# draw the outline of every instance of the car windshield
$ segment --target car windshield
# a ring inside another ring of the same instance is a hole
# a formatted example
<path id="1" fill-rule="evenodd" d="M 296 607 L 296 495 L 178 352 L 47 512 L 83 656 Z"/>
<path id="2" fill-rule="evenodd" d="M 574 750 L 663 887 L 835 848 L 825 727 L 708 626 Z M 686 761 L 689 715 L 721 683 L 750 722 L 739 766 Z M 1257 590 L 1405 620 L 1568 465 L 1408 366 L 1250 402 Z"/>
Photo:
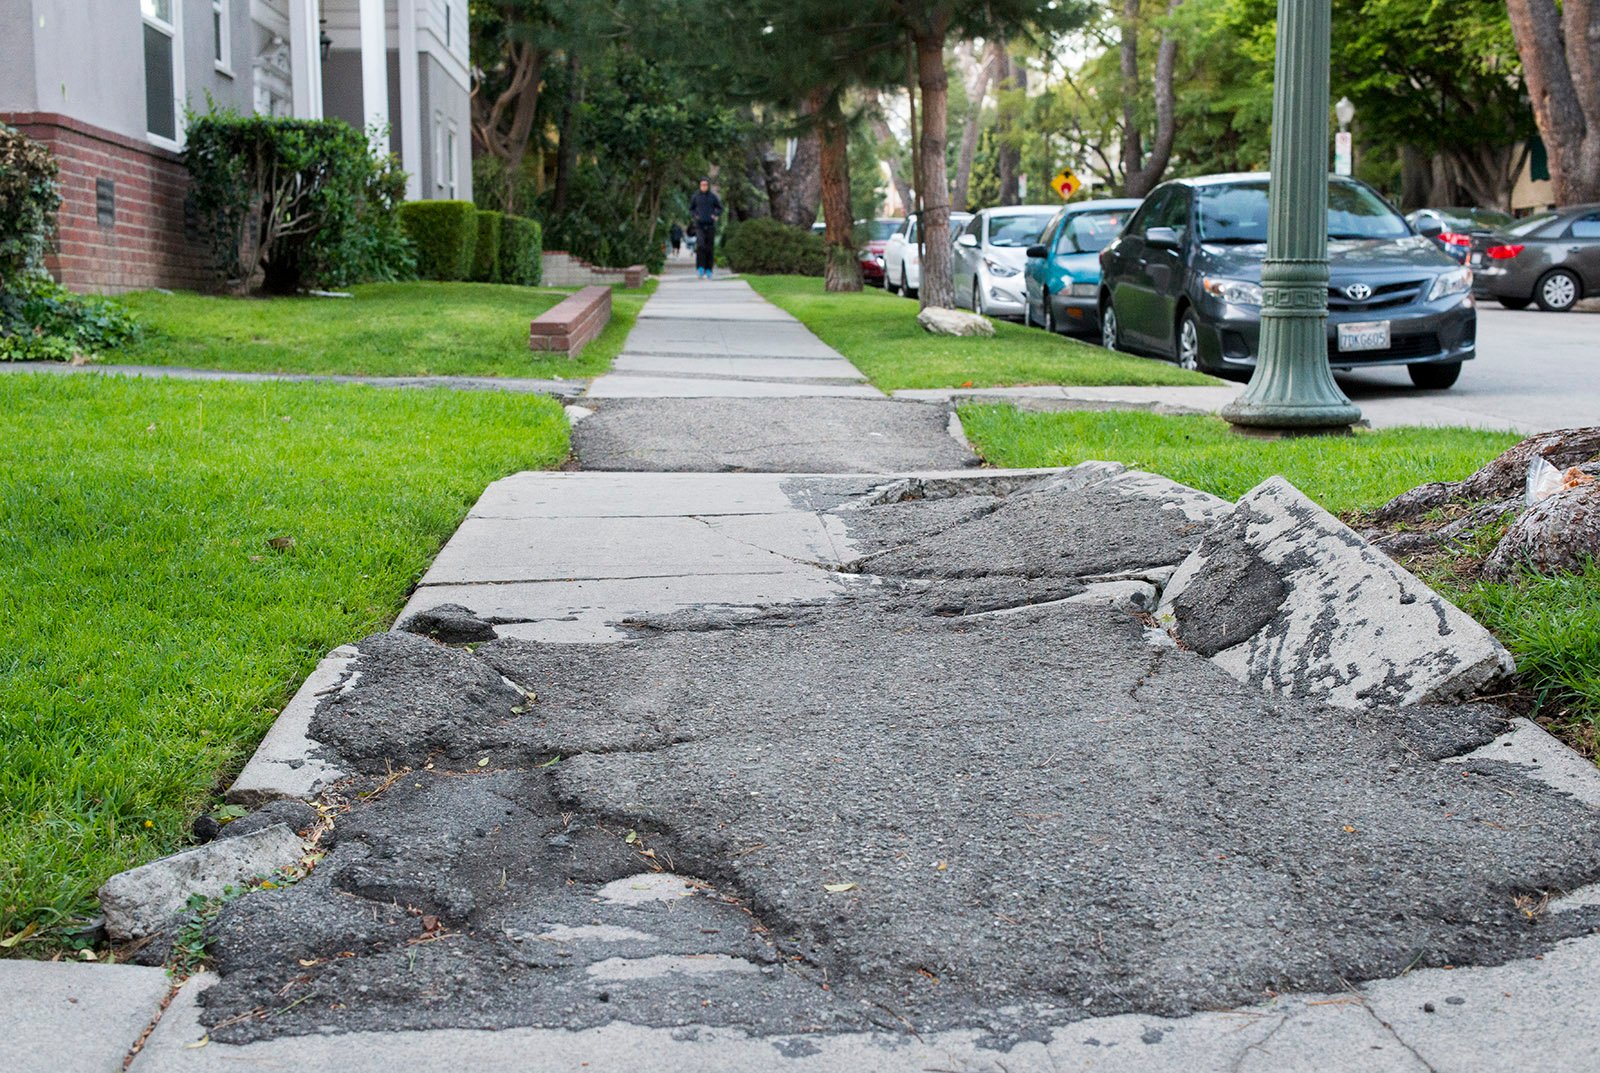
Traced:
<path id="1" fill-rule="evenodd" d="M 1509 229 L 1509 234 L 1520 237 L 1530 235 L 1556 219 L 1559 214 L 1552 212 L 1545 212 L 1530 217 L 1518 223 Z"/>
<path id="2" fill-rule="evenodd" d="M 1061 253 L 1095 253 L 1103 249 L 1118 236 L 1126 220 L 1127 212 L 1123 210 L 1105 210 L 1077 213 L 1067 218 L 1056 250 Z"/>
<path id="3" fill-rule="evenodd" d="M 990 218 L 988 244 L 995 247 L 1026 247 L 1036 243 L 1049 216 L 1042 214 L 994 216 Z"/>
<path id="4" fill-rule="evenodd" d="M 1269 196 L 1267 183 L 1256 181 L 1247 183 L 1227 183 L 1198 187 L 1199 236 L 1202 242 L 1221 244 L 1253 244 L 1266 242 Z M 1336 240 L 1351 240 L 1399 238 L 1411 234 L 1408 225 L 1380 199 L 1363 187 L 1351 183 L 1334 182 L 1329 185 L 1328 238 Z"/>

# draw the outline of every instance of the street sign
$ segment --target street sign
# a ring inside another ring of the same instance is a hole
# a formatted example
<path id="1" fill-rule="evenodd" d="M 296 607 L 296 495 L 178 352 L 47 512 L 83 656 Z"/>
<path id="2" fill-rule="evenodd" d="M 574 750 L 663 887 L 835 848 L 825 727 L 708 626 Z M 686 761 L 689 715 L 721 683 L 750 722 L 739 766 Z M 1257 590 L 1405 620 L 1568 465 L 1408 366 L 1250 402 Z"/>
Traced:
<path id="1" fill-rule="evenodd" d="M 1070 169 L 1064 169 L 1050 181 L 1050 186 L 1063 200 L 1067 200 L 1082 187 L 1082 182 Z"/>
<path id="2" fill-rule="evenodd" d="M 1352 175 L 1353 151 L 1353 141 L 1351 131 L 1338 131 L 1335 136 L 1334 173 L 1341 176 L 1348 176 Z"/>

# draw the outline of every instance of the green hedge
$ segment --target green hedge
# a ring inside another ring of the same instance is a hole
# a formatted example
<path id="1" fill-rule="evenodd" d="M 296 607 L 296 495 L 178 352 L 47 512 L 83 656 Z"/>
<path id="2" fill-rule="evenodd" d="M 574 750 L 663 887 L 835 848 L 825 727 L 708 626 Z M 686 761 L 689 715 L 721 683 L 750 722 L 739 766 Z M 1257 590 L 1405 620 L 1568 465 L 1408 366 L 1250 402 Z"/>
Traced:
<path id="1" fill-rule="evenodd" d="M 416 248 L 418 275 L 425 279 L 453 281 L 466 280 L 472 276 L 478 233 L 477 211 L 471 202 L 458 200 L 429 200 L 402 203 L 399 207 L 401 225 Z"/>
<path id="2" fill-rule="evenodd" d="M 499 256 L 500 281 L 508 284 L 537 285 L 542 279 L 542 232 L 540 224 L 535 220 L 508 214 L 502 220 Z"/>
<path id="3" fill-rule="evenodd" d="M 500 282 L 499 263 L 504 213 L 479 210 L 476 214 L 477 231 L 472 280 L 479 282 Z"/>
<path id="4" fill-rule="evenodd" d="M 826 250 L 822 238 L 806 229 L 797 228 L 772 219 L 752 219 L 739 223 L 727 237 L 722 248 L 730 268 L 737 272 L 756 274 L 791 274 L 823 277 L 826 261 Z"/>

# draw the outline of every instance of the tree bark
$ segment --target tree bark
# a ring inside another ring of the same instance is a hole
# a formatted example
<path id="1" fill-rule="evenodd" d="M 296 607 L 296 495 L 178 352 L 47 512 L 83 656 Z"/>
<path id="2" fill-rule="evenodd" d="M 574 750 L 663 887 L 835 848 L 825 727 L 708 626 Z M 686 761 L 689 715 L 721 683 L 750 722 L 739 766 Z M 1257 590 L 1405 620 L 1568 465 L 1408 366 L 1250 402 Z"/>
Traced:
<path id="1" fill-rule="evenodd" d="M 1121 71 L 1124 97 L 1124 196 L 1144 197 L 1159 183 L 1168 167 L 1176 133 L 1174 80 L 1177 43 L 1168 26 L 1163 25 L 1157 49 L 1153 83 L 1155 130 L 1148 156 L 1143 154 L 1142 137 L 1136 106 L 1139 83 L 1137 38 L 1140 0 L 1125 0 L 1122 33 Z M 1169 17 L 1182 4 L 1183 0 L 1169 0 L 1167 11 Z"/>
<path id="2" fill-rule="evenodd" d="M 1600 201 L 1600 0 L 1566 0 L 1558 10 L 1555 0 L 1507 0 L 1507 6 L 1538 128 L 1549 155 L 1551 178 L 1556 203 L 1563 205 Z"/>
<path id="3" fill-rule="evenodd" d="M 1001 205 L 1016 205 L 1021 203 L 1020 180 L 1021 154 L 1020 147 L 1015 142 L 1015 130 L 1008 129 L 1002 132 L 998 157 L 998 164 L 1000 191 L 999 198 Z M 1005 53 L 1005 72 L 1002 90 L 1011 89 L 1027 91 L 1027 69 L 1014 57 Z M 1014 126 L 1014 118 L 1007 128 Z"/>
<path id="4" fill-rule="evenodd" d="M 851 204 L 848 165 L 848 130 L 835 92 L 819 90 L 815 96 L 820 159 L 821 200 L 824 218 L 827 255 L 825 267 L 825 290 L 829 292 L 859 292 L 862 288 L 862 279 L 853 236 L 854 225 Z"/>
<path id="5" fill-rule="evenodd" d="M 565 211 L 572 173 L 576 167 L 578 142 L 577 125 L 583 98 L 583 84 L 580 60 L 576 53 L 571 53 L 567 61 L 568 97 L 563 111 L 550 213 L 557 217 Z"/>
<path id="6" fill-rule="evenodd" d="M 821 148 L 817 133 L 813 128 L 798 137 L 794 155 L 787 164 L 775 157 L 767 162 L 767 183 L 771 216 L 795 227 L 809 228 L 816 219 L 821 195 L 821 177 L 820 168 Z"/>
<path id="7" fill-rule="evenodd" d="M 981 121 L 983 105 L 1000 63 L 1005 59 L 998 42 L 991 42 L 985 51 L 984 61 L 977 68 L 969 97 L 970 108 L 964 123 L 961 143 L 958 152 L 957 167 L 952 196 L 952 205 L 967 208 L 970 180 Z"/>
<path id="8" fill-rule="evenodd" d="M 914 33 L 918 81 L 921 99 L 920 169 L 922 181 L 921 231 L 925 234 L 920 293 L 920 307 L 954 308 L 954 298 L 949 224 L 950 202 L 946 153 L 948 138 L 948 80 L 944 62 L 944 44 L 949 28 L 948 12 L 929 12 L 926 21 Z"/>

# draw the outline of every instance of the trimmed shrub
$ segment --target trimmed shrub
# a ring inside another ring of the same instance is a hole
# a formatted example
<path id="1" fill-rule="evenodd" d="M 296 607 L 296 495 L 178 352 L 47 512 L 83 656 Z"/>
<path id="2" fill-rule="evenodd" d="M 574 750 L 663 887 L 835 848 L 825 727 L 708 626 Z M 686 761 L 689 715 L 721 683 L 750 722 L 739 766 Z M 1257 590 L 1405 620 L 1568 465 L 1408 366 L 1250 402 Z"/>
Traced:
<path id="1" fill-rule="evenodd" d="M 203 116 L 190 115 L 184 159 L 191 176 L 195 208 L 211 237 L 218 271 L 229 287 L 240 292 L 259 286 L 273 293 L 290 293 L 315 283 L 398 276 L 407 272 L 405 249 L 390 219 L 404 179 L 393 157 L 374 159 L 365 134 L 339 119 L 307 120 L 216 111 Z"/>
<path id="2" fill-rule="evenodd" d="M 0 285 L 25 274 L 43 272 L 44 257 L 54 236 L 56 214 L 60 203 L 57 162 L 46 146 L 29 138 L 5 124 L 0 124 Z"/>
<path id="3" fill-rule="evenodd" d="M 501 212 L 479 210 L 476 214 L 477 232 L 472 280 L 482 282 L 496 282 L 500 280 L 499 264 L 502 229 L 504 216 Z"/>
<path id="4" fill-rule="evenodd" d="M 536 220 L 509 214 L 503 217 L 499 263 L 501 282 L 531 286 L 539 284 L 542 277 L 542 228 Z"/>
<path id="5" fill-rule="evenodd" d="M 42 273 L 31 273 L 7 278 L 0 292 L 0 361 L 48 360 L 67 361 L 78 355 L 94 355 L 116 347 L 138 336 L 138 325 L 122 307 L 107 299 L 74 294 Z"/>
<path id="6" fill-rule="evenodd" d="M 826 252 L 822 238 L 806 229 L 796 228 L 773 219 L 753 219 L 741 222 L 723 245 L 729 267 L 737 272 L 755 274 L 793 274 L 819 277 L 825 274 Z"/>
<path id="7" fill-rule="evenodd" d="M 416 248 L 418 274 L 424 279 L 443 280 L 467 280 L 472 274 L 478 230 L 475 208 L 471 202 L 459 200 L 408 201 L 398 207 L 401 225 Z"/>

